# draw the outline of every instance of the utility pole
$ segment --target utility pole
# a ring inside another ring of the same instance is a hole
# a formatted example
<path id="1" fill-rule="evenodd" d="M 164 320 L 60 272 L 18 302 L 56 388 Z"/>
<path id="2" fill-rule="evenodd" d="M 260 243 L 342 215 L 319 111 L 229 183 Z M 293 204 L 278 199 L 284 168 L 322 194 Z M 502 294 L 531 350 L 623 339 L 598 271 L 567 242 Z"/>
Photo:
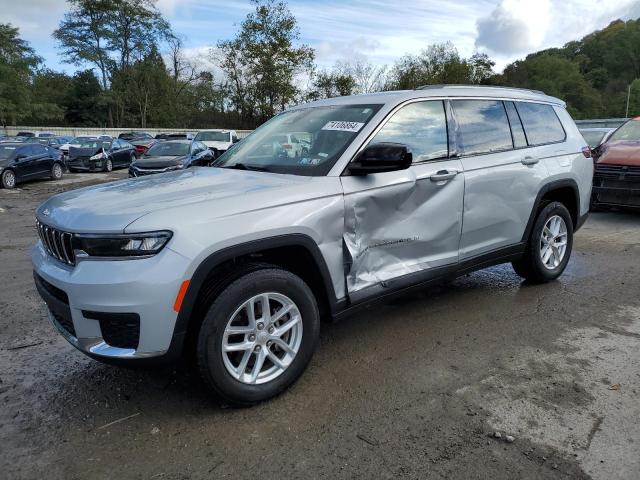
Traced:
<path id="1" fill-rule="evenodd" d="M 626 111 L 625 118 L 629 118 L 629 112 L 630 94 L 631 84 L 629 84 L 628 88 L 628 92 L 626 106 Z"/>

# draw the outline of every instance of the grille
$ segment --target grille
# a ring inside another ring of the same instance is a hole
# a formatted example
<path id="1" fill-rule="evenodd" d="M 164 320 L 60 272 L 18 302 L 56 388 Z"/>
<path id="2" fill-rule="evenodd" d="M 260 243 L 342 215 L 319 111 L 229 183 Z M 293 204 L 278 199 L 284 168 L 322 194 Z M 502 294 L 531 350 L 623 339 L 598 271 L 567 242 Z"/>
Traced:
<path id="1" fill-rule="evenodd" d="M 37 231 L 42 242 L 48 254 L 60 261 L 69 265 L 75 265 L 75 256 L 72 244 L 73 234 L 68 232 L 64 232 L 45 225 L 36 220 Z"/>
<path id="2" fill-rule="evenodd" d="M 617 177 L 621 175 L 630 176 L 640 176 L 640 166 L 625 166 L 617 165 L 599 164 L 595 164 L 595 173 L 605 176 L 610 175 Z"/>

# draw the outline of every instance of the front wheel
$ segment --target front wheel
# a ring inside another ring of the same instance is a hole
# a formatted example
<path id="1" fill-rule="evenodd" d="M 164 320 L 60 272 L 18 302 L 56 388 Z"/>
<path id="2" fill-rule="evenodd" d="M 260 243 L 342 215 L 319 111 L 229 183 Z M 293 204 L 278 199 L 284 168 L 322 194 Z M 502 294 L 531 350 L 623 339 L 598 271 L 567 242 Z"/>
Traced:
<path id="1" fill-rule="evenodd" d="M 197 358 L 200 371 L 205 382 L 213 392 L 234 405 L 251 405 L 279 394 L 298 379 L 308 364 L 318 341 L 320 319 L 315 297 L 304 281 L 290 272 L 276 268 L 263 268 L 240 277 L 225 288 L 212 303 L 200 329 L 197 344 Z"/>
<path id="2" fill-rule="evenodd" d="M 573 239 L 573 224 L 570 213 L 562 203 L 556 202 L 551 202 L 543 208 L 537 217 L 525 250 L 523 257 L 512 264 L 516 273 L 527 280 L 536 283 L 548 282 L 557 278 L 562 274 L 568 263 L 572 251 Z"/>
<path id="3" fill-rule="evenodd" d="M 111 159 L 109 158 L 108 157 L 105 161 L 104 171 L 107 172 L 111 172 L 113 169 L 113 163 Z"/>

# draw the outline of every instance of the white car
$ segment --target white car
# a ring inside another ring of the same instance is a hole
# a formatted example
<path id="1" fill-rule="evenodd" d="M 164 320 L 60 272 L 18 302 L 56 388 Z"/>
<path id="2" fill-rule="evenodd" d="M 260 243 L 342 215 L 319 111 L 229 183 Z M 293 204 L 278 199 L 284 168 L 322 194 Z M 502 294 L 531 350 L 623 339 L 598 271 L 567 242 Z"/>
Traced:
<path id="1" fill-rule="evenodd" d="M 239 141 L 236 131 L 232 130 L 215 129 L 213 130 L 200 131 L 196 136 L 194 140 L 204 143 L 208 148 L 214 152 L 215 157 L 217 157 L 228 150 L 231 146 Z"/>
<path id="2" fill-rule="evenodd" d="M 307 132 L 293 132 L 276 136 L 273 140 L 279 143 L 290 158 L 301 158 L 308 154 L 311 147 L 312 139 L 313 138 L 311 134 Z"/>

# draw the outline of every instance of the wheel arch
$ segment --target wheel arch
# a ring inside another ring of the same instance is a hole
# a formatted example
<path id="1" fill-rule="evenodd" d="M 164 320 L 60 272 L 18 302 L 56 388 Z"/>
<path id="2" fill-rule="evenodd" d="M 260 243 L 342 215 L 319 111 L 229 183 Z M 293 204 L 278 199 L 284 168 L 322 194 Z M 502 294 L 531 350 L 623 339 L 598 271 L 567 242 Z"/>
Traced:
<path id="1" fill-rule="evenodd" d="M 529 219 L 522 238 L 522 242 L 527 242 L 534 226 L 536 217 L 542 208 L 547 204 L 553 201 L 557 201 L 563 204 L 569 211 L 573 224 L 574 230 L 576 230 L 581 226 L 580 207 L 580 195 L 578 185 L 576 181 L 572 179 L 563 179 L 550 182 L 542 186 L 538 193 L 531 211 Z"/>
<path id="2" fill-rule="evenodd" d="M 338 303 L 328 267 L 316 242 L 310 237 L 304 234 L 287 234 L 247 242 L 222 249 L 210 255 L 199 264 L 192 276 L 177 317 L 174 332 L 174 342 L 180 342 L 179 349 L 183 350 L 185 340 L 190 344 L 194 339 L 206 312 L 203 302 L 218 293 L 231 282 L 248 271 L 247 267 L 253 264 L 270 264 L 290 271 L 304 280 L 312 290 L 317 300 L 321 315 L 330 315 L 338 309 Z M 234 276 L 234 271 L 240 274 Z"/>

